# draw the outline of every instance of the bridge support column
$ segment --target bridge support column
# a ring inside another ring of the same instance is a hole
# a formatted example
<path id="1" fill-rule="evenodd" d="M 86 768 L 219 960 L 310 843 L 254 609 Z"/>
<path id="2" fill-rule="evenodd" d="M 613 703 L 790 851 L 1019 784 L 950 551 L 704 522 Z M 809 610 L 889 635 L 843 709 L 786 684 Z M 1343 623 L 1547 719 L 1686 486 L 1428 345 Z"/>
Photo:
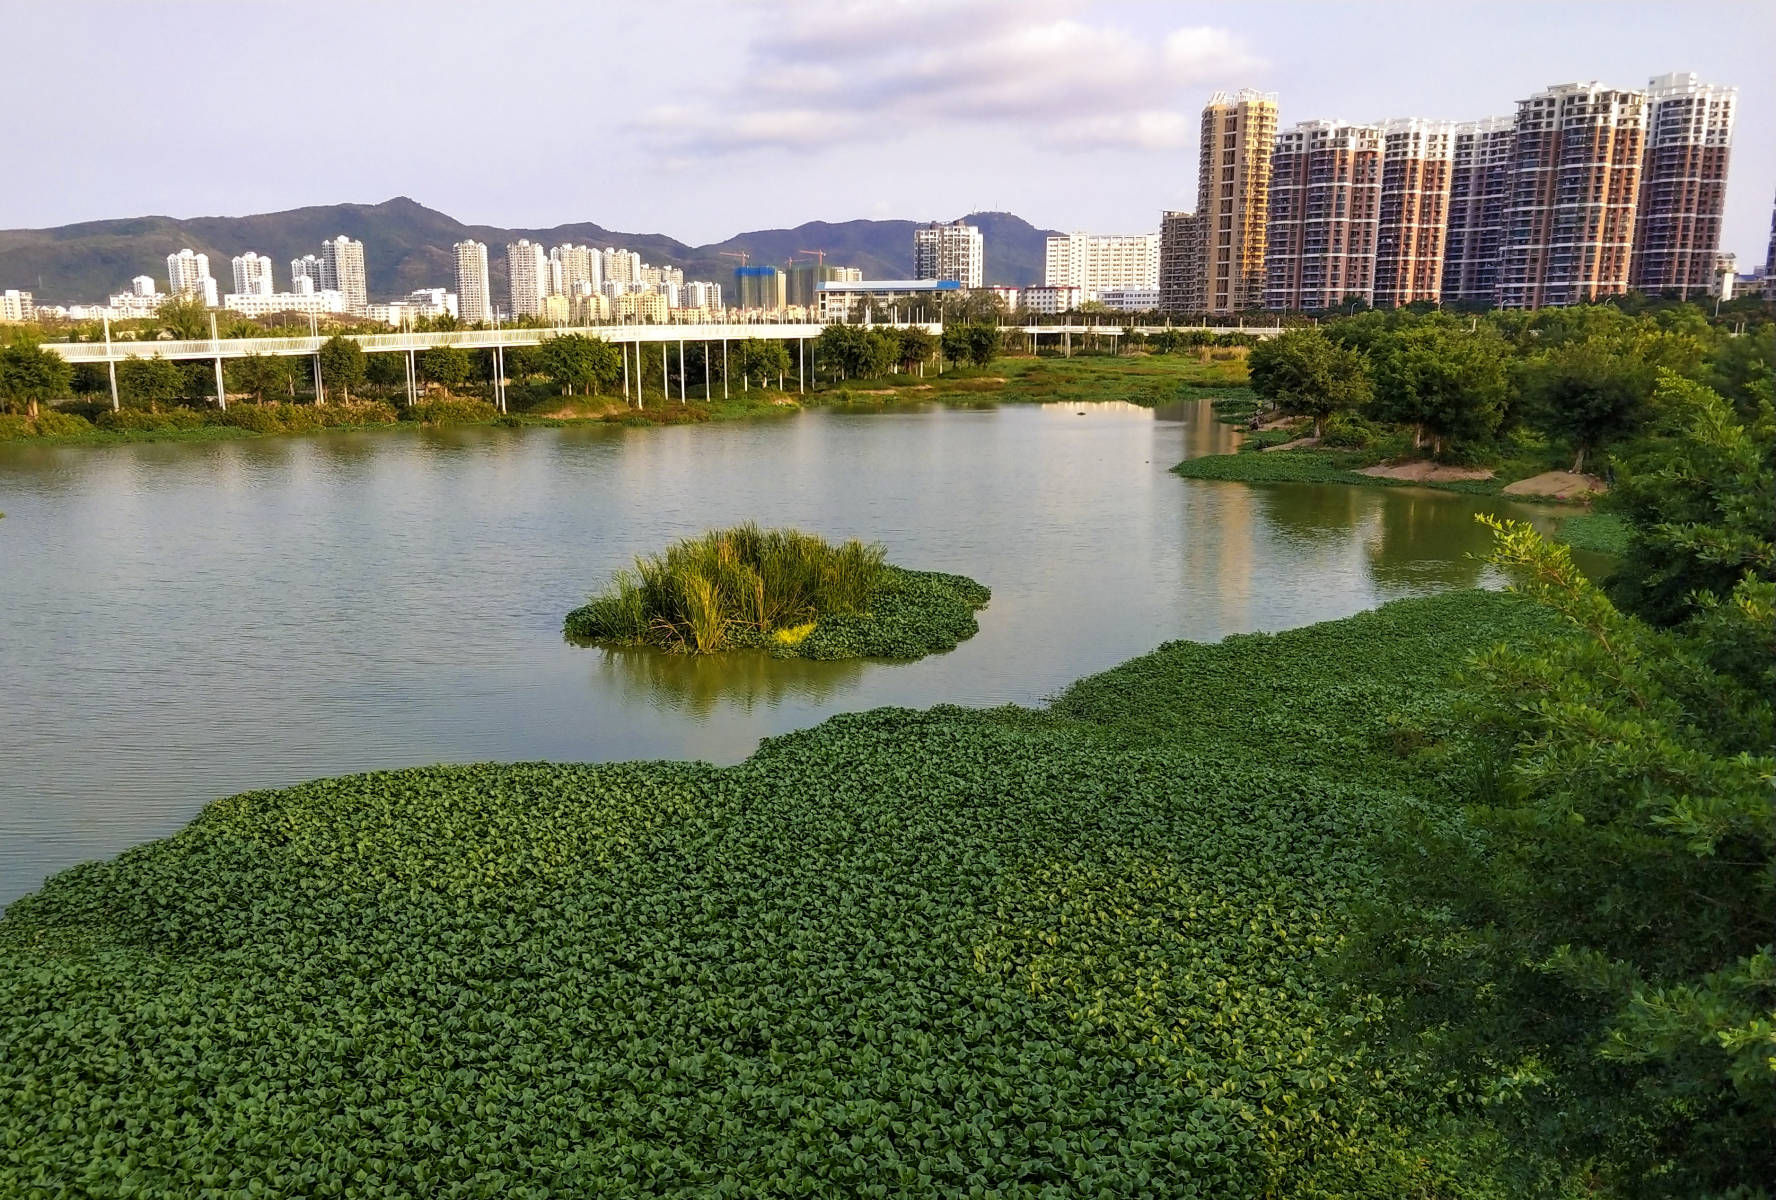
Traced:
<path id="1" fill-rule="evenodd" d="M 686 375 L 685 344 L 682 337 L 678 344 L 680 355 L 680 369 L 679 394 L 681 406 L 686 404 Z"/>
<path id="2" fill-rule="evenodd" d="M 729 399 L 728 366 L 728 340 L 725 334 L 722 340 L 723 364 L 724 396 L 724 400 Z"/>
<path id="3" fill-rule="evenodd" d="M 626 404 L 630 402 L 629 358 L 627 347 L 622 347 L 619 341 L 619 346 L 622 364 L 622 378 L 623 394 Z"/>
<path id="4" fill-rule="evenodd" d="M 807 338 L 798 338 L 798 394 L 806 394 L 806 366 Z"/>
<path id="5" fill-rule="evenodd" d="M 217 402 L 220 411 L 226 411 L 226 400 L 223 375 L 223 365 L 221 356 L 219 352 L 219 341 L 216 314 L 210 313 L 210 319 L 212 334 L 212 343 L 216 352 L 214 363 Z"/>
<path id="6" fill-rule="evenodd" d="M 661 344 L 662 360 L 662 403 L 668 403 L 670 399 L 670 393 L 669 389 L 670 377 L 668 362 L 668 346 L 664 340 Z"/>
<path id="7" fill-rule="evenodd" d="M 116 378 L 115 360 L 112 353 L 108 313 L 108 309 L 103 320 L 107 363 L 113 411 L 119 411 L 120 403 Z"/>
<path id="8" fill-rule="evenodd" d="M 416 352 L 410 348 L 407 355 L 408 393 L 408 403 L 410 407 L 417 402 L 417 381 Z"/>
<path id="9" fill-rule="evenodd" d="M 703 344 L 703 354 L 705 370 L 705 403 L 712 399 L 711 386 L 710 345 L 706 340 Z"/>
<path id="10" fill-rule="evenodd" d="M 325 392 L 318 351 L 313 357 L 313 374 L 315 394 L 315 403 L 319 405 L 325 405 Z"/>

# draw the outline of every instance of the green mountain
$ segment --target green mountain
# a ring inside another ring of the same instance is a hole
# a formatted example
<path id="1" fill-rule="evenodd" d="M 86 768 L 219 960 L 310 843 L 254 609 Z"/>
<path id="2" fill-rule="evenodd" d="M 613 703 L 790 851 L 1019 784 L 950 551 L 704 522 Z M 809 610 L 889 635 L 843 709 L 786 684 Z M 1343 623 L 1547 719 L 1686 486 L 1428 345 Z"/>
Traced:
<path id="1" fill-rule="evenodd" d="M 505 292 L 505 245 L 522 237 L 550 245 L 568 241 L 636 250 L 648 263 L 683 267 L 689 277 L 728 282 L 743 251 L 754 264 L 781 263 L 810 251 L 825 251 L 827 264 L 862 267 L 866 278 L 903 278 L 910 275 L 913 220 L 810 222 L 791 229 L 754 230 L 711 245 L 692 246 L 664 235 L 617 232 L 587 221 L 542 229 L 511 229 L 465 224 L 402 196 L 377 204 L 316 206 L 242 217 L 176 218 L 157 216 L 87 222 L 48 229 L 0 231 L 0 286 L 31 289 L 40 303 L 95 303 L 127 287 L 131 277 L 147 273 L 165 287 L 165 256 L 187 246 L 210 256 L 211 270 L 226 292 L 231 285 L 229 259 L 250 250 L 270 256 L 279 288 L 288 286 L 288 261 L 318 250 L 322 240 L 343 233 L 364 243 L 371 298 L 395 298 L 419 287 L 454 286 L 453 244 L 469 237 L 487 243 L 494 295 Z M 975 213 L 966 218 L 983 230 L 987 282 L 1019 285 L 1040 282 L 1047 234 L 1010 213 Z"/>

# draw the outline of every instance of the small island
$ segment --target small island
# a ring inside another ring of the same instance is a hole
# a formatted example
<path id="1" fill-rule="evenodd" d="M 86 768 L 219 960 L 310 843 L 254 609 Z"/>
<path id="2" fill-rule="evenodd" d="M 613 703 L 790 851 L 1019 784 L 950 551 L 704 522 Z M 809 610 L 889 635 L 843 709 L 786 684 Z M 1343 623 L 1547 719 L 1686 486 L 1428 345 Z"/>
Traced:
<path id="1" fill-rule="evenodd" d="M 678 541 L 660 555 L 639 557 L 633 570 L 618 571 L 609 588 L 566 616 L 564 633 L 573 640 L 611 645 L 647 645 L 671 652 L 704 654 L 740 650 L 766 650 L 777 656 L 824 660 L 867 658 L 909 660 L 948 650 L 979 631 L 974 613 L 990 600 L 990 590 L 966 576 L 908 569 L 887 564 L 883 547 L 854 540 L 835 546 L 814 535 L 790 529 L 763 529 L 750 523 Z"/>

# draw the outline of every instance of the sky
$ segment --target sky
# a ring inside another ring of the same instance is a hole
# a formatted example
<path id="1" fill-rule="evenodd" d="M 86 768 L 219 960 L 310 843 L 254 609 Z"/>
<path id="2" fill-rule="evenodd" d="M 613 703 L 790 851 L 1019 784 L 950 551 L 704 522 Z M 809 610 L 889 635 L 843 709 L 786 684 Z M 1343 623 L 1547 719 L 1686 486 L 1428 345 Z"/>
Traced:
<path id="1" fill-rule="evenodd" d="M 128 3 L 123 0 L 0 0 L 13 118 L 1 132 L 0 227 L 39 227 L 107 217 L 235 215 L 404 195 L 470 223 L 541 228 L 577 220 L 704 244 L 747 230 L 862 217 L 940 219 L 978 210 L 1010 210 L 1040 226 L 1111 233 L 1157 230 L 1160 209 L 1194 207 L 1197 114 L 1212 91 L 1250 87 L 1278 93 L 1283 126 L 1305 119 L 1472 118 L 1511 113 L 1515 101 L 1553 83 L 1592 80 L 1627 88 L 1674 70 L 1740 88 L 1723 247 L 1762 263 L 1776 189 L 1776 9 L 1768 0 L 1513 2 L 1060 3 L 1049 0 L 843 0 L 736 3 L 334 0 Z"/>

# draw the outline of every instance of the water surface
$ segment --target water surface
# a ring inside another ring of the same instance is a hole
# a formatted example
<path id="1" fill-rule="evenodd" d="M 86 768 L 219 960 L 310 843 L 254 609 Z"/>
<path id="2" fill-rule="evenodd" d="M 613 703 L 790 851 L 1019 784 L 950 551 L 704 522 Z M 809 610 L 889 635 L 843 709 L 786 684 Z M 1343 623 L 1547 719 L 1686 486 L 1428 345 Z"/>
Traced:
<path id="1" fill-rule="evenodd" d="M 1124 405 L 945 408 L 860 414 L 816 410 L 773 420 L 671 428 L 401 430 L 207 442 L 0 450 L 0 904 L 35 888 L 48 873 L 175 831 L 214 797 L 332 774 L 435 762 L 745 757 L 761 737 L 813 724 L 832 712 L 888 705 L 1039 703 L 1071 681 L 1176 638 L 1208 639 L 1340 617 L 1394 598 L 1488 581 L 1475 508 L 1540 517 L 1546 510 L 1418 489 L 1182 481 L 1166 469 L 1185 456 L 1231 450 L 1236 435 L 1195 402 L 1153 411 Z M 561 617 L 618 568 L 680 536 L 747 519 L 881 541 L 896 564 L 966 573 L 994 589 L 979 635 L 952 653 L 908 665 L 692 658 L 572 647 L 561 638 Z"/>

